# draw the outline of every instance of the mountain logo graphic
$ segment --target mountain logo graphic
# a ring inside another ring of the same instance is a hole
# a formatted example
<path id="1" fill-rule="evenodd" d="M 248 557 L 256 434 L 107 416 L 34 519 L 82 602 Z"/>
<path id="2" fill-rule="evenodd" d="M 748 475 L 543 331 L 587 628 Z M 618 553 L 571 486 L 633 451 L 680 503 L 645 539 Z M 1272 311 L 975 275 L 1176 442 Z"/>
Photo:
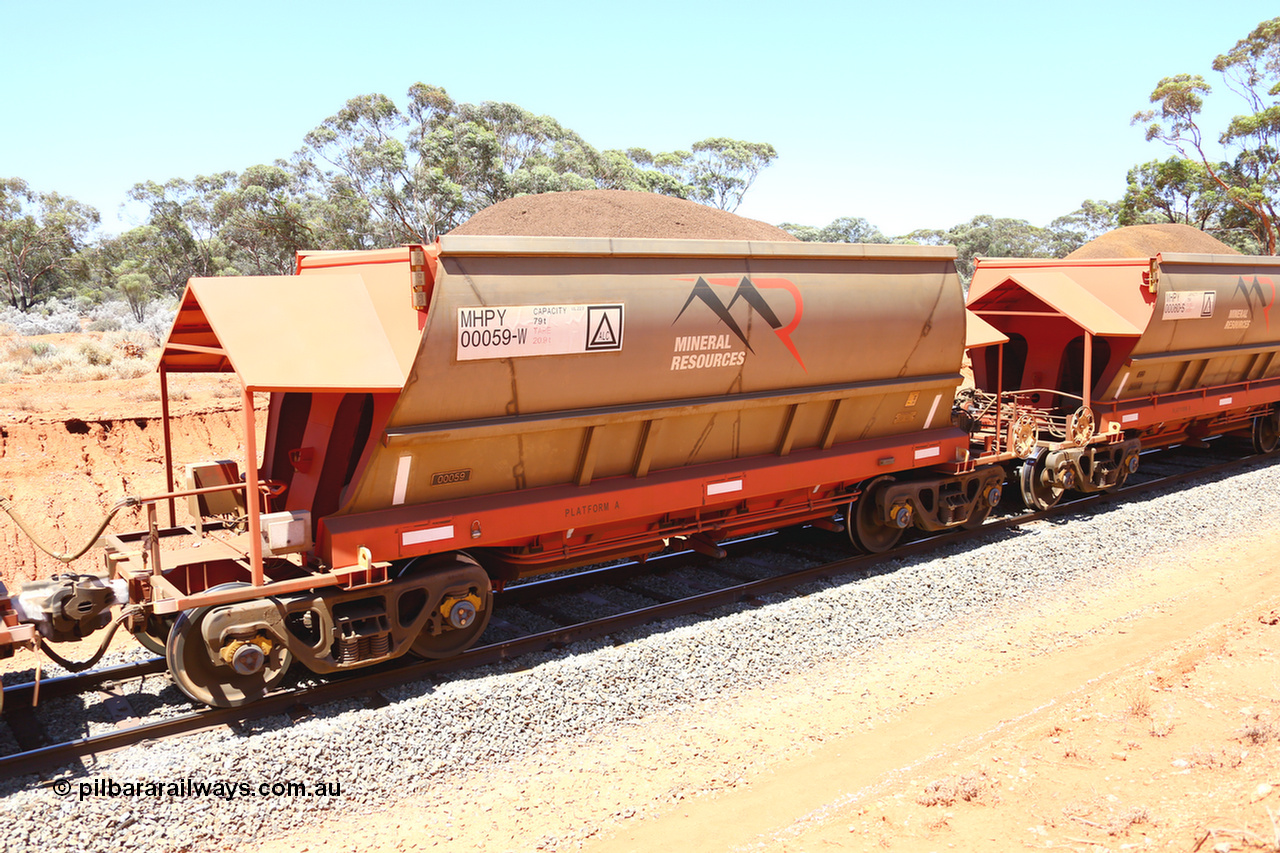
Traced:
<path id="1" fill-rule="evenodd" d="M 791 338 L 792 333 L 798 328 L 803 312 L 803 301 L 799 290 L 794 283 L 786 279 L 736 278 L 709 278 L 699 276 L 696 281 L 684 305 L 673 322 L 675 324 L 696 299 L 710 309 L 750 352 L 756 353 L 741 328 L 730 312 L 734 305 L 741 299 L 767 323 L 806 373 L 807 369 Z M 794 318 L 785 326 L 760 292 L 760 288 L 787 290 L 792 297 L 795 308 Z M 737 287 L 727 304 L 721 301 L 713 286 Z"/>
<path id="2" fill-rule="evenodd" d="M 1265 325 L 1269 330 L 1269 311 L 1275 300 L 1275 285 L 1271 278 L 1254 276 L 1251 283 L 1247 283 L 1243 277 L 1239 277 L 1236 290 L 1244 294 L 1245 301 L 1252 315 L 1253 307 L 1253 296 L 1257 296 L 1258 302 L 1263 311 Z M 1269 290 L 1270 299 L 1266 298 Z"/>

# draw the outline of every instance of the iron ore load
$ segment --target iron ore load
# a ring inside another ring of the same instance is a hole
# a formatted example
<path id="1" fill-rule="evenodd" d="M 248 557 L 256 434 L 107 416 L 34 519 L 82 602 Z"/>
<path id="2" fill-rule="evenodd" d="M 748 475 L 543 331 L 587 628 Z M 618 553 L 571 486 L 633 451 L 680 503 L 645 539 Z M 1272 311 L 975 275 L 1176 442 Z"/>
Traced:
<path id="1" fill-rule="evenodd" d="M 452 234 L 435 243 L 372 251 L 301 253 L 296 276 L 192 279 L 159 359 L 163 422 L 168 435 L 167 377 L 182 372 L 233 373 L 241 388 L 246 458 L 174 461 L 166 443 L 167 492 L 121 502 L 145 507 L 146 530 L 104 535 L 101 572 L 63 575 L 0 594 L 0 654 L 83 637 L 117 622 L 165 659 L 176 683 L 190 699 L 220 707 L 248 703 L 277 687 L 295 662 L 324 675 L 411 654 L 435 659 L 458 654 L 480 639 L 504 585 L 530 575 L 624 557 L 645 558 L 676 543 L 717 557 L 726 538 L 800 523 L 845 533 L 860 552 L 888 551 L 912 528 L 928 532 L 980 525 L 1011 483 L 1031 508 L 1046 509 L 1065 492 L 1113 489 L 1136 469 L 1139 449 L 1230 433 L 1248 435 L 1262 453 L 1276 447 L 1280 330 L 1269 329 L 1277 259 L 1168 253 L 1135 259 L 979 262 L 966 306 L 952 248 L 808 243 L 768 239 L 695 239 Z M 264 446 L 258 451 L 255 395 L 268 395 Z M 961 387 L 966 348 L 972 355 L 976 387 Z M 178 500 L 193 522 L 177 524 Z"/>

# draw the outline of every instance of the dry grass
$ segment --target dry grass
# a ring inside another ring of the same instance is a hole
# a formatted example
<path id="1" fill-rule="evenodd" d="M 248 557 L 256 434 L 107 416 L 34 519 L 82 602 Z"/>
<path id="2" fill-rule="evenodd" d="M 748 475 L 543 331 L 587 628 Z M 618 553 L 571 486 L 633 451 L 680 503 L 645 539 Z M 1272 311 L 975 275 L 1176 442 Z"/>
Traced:
<path id="1" fill-rule="evenodd" d="M 150 387 L 131 392 L 127 395 L 129 399 L 140 402 L 159 402 L 162 398 L 158 387 Z"/>
<path id="2" fill-rule="evenodd" d="M 932 832 L 939 832 L 945 830 L 951 830 L 950 817 L 948 814 L 944 813 L 927 824 L 927 828 Z"/>
<path id="3" fill-rule="evenodd" d="M 83 339 L 58 345 L 42 340 L 12 338 L 0 343 L 0 382 L 14 382 L 23 377 L 43 376 L 56 381 L 83 381 L 138 378 L 154 370 L 158 353 L 141 332 L 111 332 L 99 336 L 86 334 Z"/>
<path id="4" fill-rule="evenodd" d="M 1119 835 L 1136 825 L 1154 825 L 1156 821 L 1146 806 L 1133 806 L 1127 811 L 1116 815 L 1100 800 L 1093 803 L 1073 803 L 1064 807 L 1062 811 L 1066 818 L 1113 836 Z"/>
<path id="5" fill-rule="evenodd" d="M 979 773 L 950 777 L 932 782 L 925 787 L 924 791 L 917 799 L 917 803 L 927 807 L 953 805 L 958 801 L 972 802 L 980 799 L 992 788 L 991 783 L 985 773 Z"/>
<path id="6" fill-rule="evenodd" d="M 1151 825 L 1155 823 L 1148 809 L 1142 806 L 1135 806 L 1125 813 L 1116 817 L 1108 829 L 1109 835 L 1117 835 L 1126 830 L 1131 826 L 1144 824 Z"/>
<path id="7" fill-rule="evenodd" d="M 1246 850 L 1280 851 L 1280 821 L 1277 814 L 1268 807 L 1264 807 L 1271 824 L 1271 831 L 1269 835 L 1263 835 L 1247 829 L 1233 828 L 1208 828 L 1202 831 L 1192 849 L 1193 851 L 1226 849 L 1233 850 L 1238 849 L 1232 844 L 1205 846 L 1208 841 L 1220 838 L 1238 839 Z"/>
<path id="8" fill-rule="evenodd" d="M 1253 719 L 1245 725 L 1236 738 L 1253 745 L 1261 745 L 1280 739 L 1280 727 L 1270 720 L 1264 720 L 1258 715 L 1254 715 Z"/>
<path id="9" fill-rule="evenodd" d="M 1243 763 L 1243 759 L 1239 753 L 1234 751 L 1222 751 L 1214 749 L 1205 749 L 1197 747 L 1191 750 L 1185 759 L 1191 767 L 1199 767 L 1209 769 L 1234 768 L 1238 767 Z"/>
<path id="10" fill-rule="evenodd" d="M 109 366 L 115 358 L 111 350 L 92 340 L 81 342 L 75 349 L 82 360 L 92 366 Z"/>
<path id="11" fill-rule="evenodd" d="M 1145 718 L 1150 716 L 1152 711 L 1152 702 L 1148 688 L 1145 684 L 1138 684 L 1130 687 L 1125 696 L 1125 713 L 1131 718 Z"/>

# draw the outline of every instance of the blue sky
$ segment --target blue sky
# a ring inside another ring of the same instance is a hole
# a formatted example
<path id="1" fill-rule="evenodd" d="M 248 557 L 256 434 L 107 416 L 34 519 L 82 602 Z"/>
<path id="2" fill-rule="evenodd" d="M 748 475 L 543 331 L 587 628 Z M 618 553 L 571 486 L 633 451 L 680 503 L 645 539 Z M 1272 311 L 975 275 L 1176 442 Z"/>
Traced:
<path id="1" fill-rule="evenodd" d="M 947 228 L 984 212 L 1044 224 L 1088 198 L 1114 200 L 1122 196 L 1127 168 L 1171 153 L 1128 124 L 1161 77 L 1182 72 L 1203 74 L 1214 87 L 1208 109 L 1218 128 L 1241 107 L 1209 65 L 1277 9 L 1263 2 L 984 3 L 674 3 L 473 2 L 456 4 L 314 0 L 305 4 L 227 1 L 214 4 L 0 0 L 0 27 L 5 33 L 5 71 L 0 77 L 0 175 L 22 177 L 39 190 L 55 190 L 99 207 L 107 231 L 137 223 L 118 210 L 133 183 L 249 167 L 292 154 L 307 133 L 354 95 L 379 92 L 404 105 L 407 88 L 419 81 L 441 86 L 458 102 L 507 101 L 553 117 L 598 148 L 676 149 L 712 135 L 773 143 L 780 156 L 760 177 L 738 213 L 767 221 L 822 225 L 839 216 L 862 216 L 893 236 L 921 227 Z"/>

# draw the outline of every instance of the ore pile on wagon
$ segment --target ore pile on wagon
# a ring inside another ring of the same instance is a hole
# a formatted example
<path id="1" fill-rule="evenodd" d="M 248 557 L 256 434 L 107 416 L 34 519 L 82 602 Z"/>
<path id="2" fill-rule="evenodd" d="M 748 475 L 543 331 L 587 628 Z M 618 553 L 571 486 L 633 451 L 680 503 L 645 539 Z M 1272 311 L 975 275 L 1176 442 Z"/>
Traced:
<path id="1" fill-rule="evenodd" d="M 434 244 L 365 252 L 301 253 L 297 276 L 192 279 L 158 363 L 162 395 L 173 372 L 234 373 L 242 389 L 246 458 L 166 463 L 172 491 L 144 498 L 148 529 L 105 536 L 102 573 L 63 576 L 1 597 L 0 652 L 89 635 L 115 618 L 166 659 L 177 685 L 193 700 L 222 707 L 247 703 L 276 688 L 294 663 L 321 674 L 363 667 L 408 654 L 434 659 L 458 654 L 481 637 L 503 585 L 529 575 L 623 557 L 645 557 L 678 542 L 713 556 L 727 537 L 801 523 L 841 531 L 863 552 L 887 551 L 911 528 L 933 531 L 981 525 L 1012 475 L 1030 506 L 1046 506 L 1068 488 L 1111 489 L 1133 468 L 1138 447 L 1248 429 L 1263 450 L 1275 446 L 1276 336 L 1269 328 L 1271 259 L 1176 255 L 1128 261 L 981 262 L 966 311 L 953 248 L 799 243 L 753 228 L 748 240 L 620 236 L 607 216 L 586 217 L 606 233 L 554 236 L 451 234 Z M 255 393 L 269 394 L 264 448 L 255 447 Z M 972 348 L 978 387 L 957 397 L 965 348 Z M 176 501 L 186 501 L 195 525 L 176 525 Z M 572 204 L 621 204 L 612 193 Z M 490 216 L 526 216 L 510 202 Z"/>

